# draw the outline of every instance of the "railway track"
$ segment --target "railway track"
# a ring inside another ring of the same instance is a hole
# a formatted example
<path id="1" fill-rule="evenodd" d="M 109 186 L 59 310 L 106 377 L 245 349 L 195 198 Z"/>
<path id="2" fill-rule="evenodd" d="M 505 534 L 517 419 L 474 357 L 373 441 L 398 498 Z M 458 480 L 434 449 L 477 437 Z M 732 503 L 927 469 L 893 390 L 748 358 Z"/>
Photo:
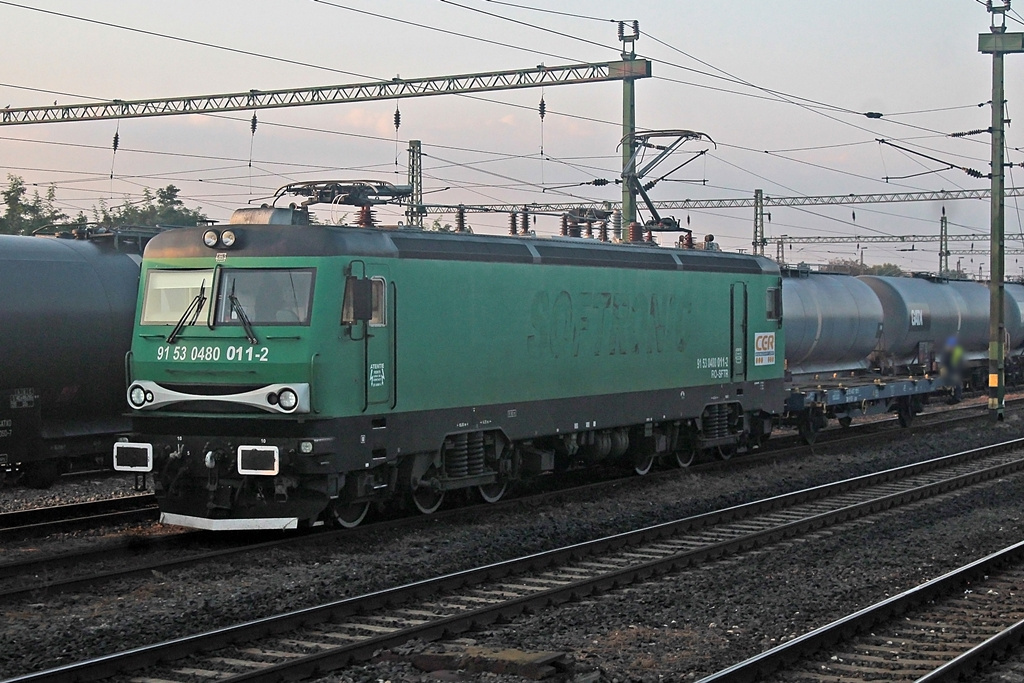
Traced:
<path id="1" fill-rule="evenodd" d="M 1024 470 L 1024 438 L 937 459 L 838 482 L 735 507 L 356 597 L 11 679 L 10 683 L 46 683 L 103 679 L 131 671 L 135 680 L 188 681 L 267 681 L 311 676 L 370 657 L 374 651 L 414 639 L 432 640 L 561 603 L 737 553 Z"/>
<path id="2" fill-rule="evenodd" d="M 102 525 L 155 521 L 159 516 L 154 496 L 149 493 L 118 498 L 31 509 L 0 514 L 0 541 L 77 530 Z"/>
<path id="3" fill-rule="evenodd" d="M 496 504 L 481 504 L 443 510 L 429 517 L 417 515 L 385 519 L 350 530 L 317 529 L 317 534 L 293 534 L 268 540 L 265 534 L 232 535 L 228 537 L 210 532 L 192 531 L 153 537 L 135 537 L 89 549 L 51 554 L 0 564 L 0 571 L 6 578 L 0 590 L 0 601 L 8 602 L 26 597 L 80 590 L 112 580 L 147 574 L 154 570 L 164 572 L 245 554 L 263 552 L 276 547 L 343 540 L 357 541 L 360 535 L 371 535 L 400 528 L 460 519 L 481 514 L 494 514 L 513 508 L 535 506 L 575 497 L 604 495 L 621 486 L 649 486 L 661 480 L 679 476 L 679 471 L 671 469 L 654 472 L 643 478 L 634 477 L 603 479 L 582 485 L 568 486 L 558 481 L 548 482 L 543 491 L 520 497 L 510 497 Z M 777 442 L 783 447 L 754 452 L 729 461 L 718 460 L 691 466 L 689 472 L 708 472 L 727 468 L 748 467 L 789 457 L 799 457 L 814 451 L 876 438 L 880 430 L 908 437 L 921 429 L 940 426 L 944 427 L 985 417 L 981 408 L 968 406 L 931 414 L 936 419 L 923 421 L 911 430 L 899 428 L 896 419 L 879 421 L 854 428 L 825 432 L 828 436 L 812 447 L 800 443 L 797 436 Z M 146 559 L 151 554 L 175 552 L 174 559 Z M 81 570 L 99 563 L 101 568 L 83 574 Z M 44 532 L 47 527 L 32 527 Z"/>
<path id="4" fill-rule="evenodd" d="M 1020 586 L 1024 585 L 1024 542 L 1021 542 L 799 637 L 706 678 L 699 683 L 746 683 L 756 681 L 778 681 L 787 683 L 878 680 L 934 683 L 966 680 L 977 669 L 1019 646 L 1024 636 L 1024 601 Z"/>

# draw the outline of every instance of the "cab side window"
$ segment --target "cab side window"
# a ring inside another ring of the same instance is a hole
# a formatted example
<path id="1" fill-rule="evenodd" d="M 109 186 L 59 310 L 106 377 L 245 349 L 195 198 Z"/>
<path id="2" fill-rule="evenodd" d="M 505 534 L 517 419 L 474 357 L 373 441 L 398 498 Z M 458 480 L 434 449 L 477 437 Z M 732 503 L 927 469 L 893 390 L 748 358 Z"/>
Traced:
<path id="1" fill-rule="evenodd" d="M 386 284 L 384 279 L 379 277 L 375 277 L 371 279 L 371 316 L 369 322 L 370 326 L 382 326 L 386 325 Z"/>
<path id="2" fill-rule="evenodd" d="M 766 290 L 766 318 L 769 320 L 780 320 L 782 317 L 782 289 L 777 287 L 773 287 Z"/>
<path id="3" fill-rule="evenodd" d="M 365 320 L 371 326 L 386 326 L 386 283 L 384 279 L 379 277 L 374 277 L 367 280 L 354 277 L 347 277 L 343 301 L 341 325 L 354 325 L 357 321 Z"/>

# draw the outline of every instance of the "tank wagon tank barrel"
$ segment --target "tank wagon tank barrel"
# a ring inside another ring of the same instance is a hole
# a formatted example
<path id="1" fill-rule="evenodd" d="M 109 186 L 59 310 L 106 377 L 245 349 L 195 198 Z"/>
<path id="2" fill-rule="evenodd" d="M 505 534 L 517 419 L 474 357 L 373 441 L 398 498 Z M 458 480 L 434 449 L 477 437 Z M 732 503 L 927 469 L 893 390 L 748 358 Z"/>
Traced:
<path id="1" fill-rule="evenodd" d="M 783 297 L 785 316 L 787 369 L 794 374 L 820 373 L 868 369 L 868 357 L 876 348 L 883 324 L 883 310 L 881 304 L 866 284 L 857 278 L 841 275 L 809 273 L 791 270 L 783 283 Z"/>
<path id="2" fill-rule="evenodd" d="M 78 228 L 76 233 L 29 236 L 0 235 L 0 374 L 0 472 L 20 471 L 29 485 L 46 486 L 66 467 L 70 458 L 108 454 L 115 435 L 128 427 L 124 404 L 125 356 L 129 348 L 137 298 L 141 245 L 160 230 L 152 228 L 101 230 Z"/>

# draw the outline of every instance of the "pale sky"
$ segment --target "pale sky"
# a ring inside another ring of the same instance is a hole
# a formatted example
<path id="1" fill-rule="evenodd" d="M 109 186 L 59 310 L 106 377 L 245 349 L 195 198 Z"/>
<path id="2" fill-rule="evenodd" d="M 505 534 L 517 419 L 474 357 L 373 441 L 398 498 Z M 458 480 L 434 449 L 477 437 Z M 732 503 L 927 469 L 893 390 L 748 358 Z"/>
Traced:
<path id="1" fill-rule="evenodd" d="M 637 122 L 643 128 L 686 128 L 705 132 L 719 143 L 706 156 L 672 175 L 672 179 L 707 179 L 707 185 L 664 181 L 650 193 L 657 199 L 748 197 L 757 187 L 777 196 L 983 188 L 989 183 L 955 170 L 887 182 L 882 180 L 946 167 L 874 142 L 886 138 L 951 163 L 989 172 L 989 135 L 952 140 L 943 134 L 989 127 L 991 76 L 991 57 L 977 52 L 978 33 L 988 31 L 989 15 L 977 0 L 754 1 L 702 2 L 679 0 L 620 1 L 368 0 L 229 0 L 158 3 L 141 0 L 28 0 L 0 4 L 4 57 L 0 72 L 0 108 L 74 102 L 84 98 L 135 99 L 350 83 L 370 78 L 422 77 L 618 59 L 615 23 L 527 10 L 529 6 L 605 19 L 640 20 L 639 54 L 654 60 L 652 78 L 637 82 Z M 54 182 L 61 208 L 73 215 L 103 199 L 138 198 L 143 187 L 179 186 L 186 202 L 217 219 L 293 180 L 364 177 L 405 183 L 407 140 L 423 140 L 426 201 L 437 204 L 559 201 L 565 199 L 619 199 L 619 187 L 558 187 L 618 175 L 622 84 L 608 83 L 545 88 L 544 156 L 541 161 L 540 89 L 487 93 L 486 101 L 449 96 L 401 100 L 396 162 L 395 101 L 260 111 L 256 136 L 249 134 L 251 113 L 0 127 L 0 172 L 18 174 L 43 189 Z M 773 208 L 768 235 L 935 234 L 938 230 L 940 203 Z M 699 236 L 713 232 L 726 249 L 750 249 L 751 209 L 673 212 Z M 891 261 L 912 269 L 936 269 L 935 244 L 920 244 L 914 253 L 871 244 L 864 255 L 867 262 Z M 988 204 L 980 201 L 945 202 L 953 232 L 988 232 Z M 309 64 L 301 66 L 37 12 L 19 4 Z M 1010 118 L 1024 117 L 1024 54 L 1006 57 L 1007 108 Z M 833 245 L 789 251 L 789 261 L 858 257 L 855 245 Z M 691 70 L 734 78 L 829 106 L 807 109 L 754 88 Z M 469 221 L 477 232 L 505 232 L 506 215 L 472 215 Z M 1024 136 L 1012 125 L 1008 132 L 1009 161 L 1023 161 Z M 1007 235 L 1022 231 L 1016 201 L 1007 200 Z M 1024 274 L 1024 257 L 1007 256 L 1007 275 Z M 557 232 L 556 218 L 539 218 L 539 234 Z M 963 267 L 975 273 L 988 257 L 963 257 Z M 473 8 L 534 25 L 547 31 L 484 15 Z M 116 129 L 121 143 L 115 158 L 110 145 Z M 458 34 L 395 22 L 387 16 Z M 880 121 L 855 113 L 882 111 Z M 698 151 L 710 146 L 689 142 L 684 149 Z M 1024 169 L 1013 169 L 1018 184 L 1024 184 Z M 1024 31 L 1016 15 L 1008 30 Z"/>

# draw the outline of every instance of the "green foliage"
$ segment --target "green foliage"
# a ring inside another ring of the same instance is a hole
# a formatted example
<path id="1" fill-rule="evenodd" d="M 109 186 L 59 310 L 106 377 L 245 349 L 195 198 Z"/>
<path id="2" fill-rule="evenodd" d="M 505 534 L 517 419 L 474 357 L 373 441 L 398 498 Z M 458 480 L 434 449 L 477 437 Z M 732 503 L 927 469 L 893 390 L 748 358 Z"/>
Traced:
<path id="1" fill-rule="evenodd" d="M 871 265 L 863 264 L 854 259 L 833 259 L 828 262 L 827 268 L 822 269 L 828 272 L 856 275 L 901 276 L 905 274 L 898 265 L 890 263 L 885 263 L 878 265 Z"/>
<path id="2" fill-rule="evenodd" d="M 156 191 L 156 196 L 148 187 L 143 191 L 143 200 L 133 202 L 126 197 L 122 205 L 111 207 L 103 200 L 93 210 L 93 222 L 110 227 L 121 225 L 166 225 L 193 226 L 207 218 L 199 209 L 188 209 L 178 197 L 180 189 L 172 184 Z"/>
<path id="3" fill-rule="evenodd" d="M 8 175 L 8 188 L 0 192 L 6 209 L 0 217 L 0 234 L 29 234 L 36 229 L 54 223 L 68 221 L 68 216 L 55 207 L 56 195 L 55 188 L 51 185 L 46 192 L 45 197 L 41 197 L 36 189 L 29 198 L 28 190 L 23 179 L 15 175 Z"/>
<path id="4" fill-rule="evenodd" d="M 180 190 L 172 184 L 154 192 L 146 188 L 141 201 L 131 201 L 126 197 L 122 205 L 112 207 L 102 200 L 92 211 L 92 222 L 109 227 L 121 225 L 194 225 L 207 219 L 200 209 L 189 209 L 178 196 Z M 90 221 L 81 211 L 73 219 L 56 207 L 56 188 L 51 185 L 42 197 L 37 189 L 30 195 L 23 178 L 12 174 L 7 177 L 8 187 L 0 192 L 5 210 L 0 215 L 0 234 L 31 234 L 35 229 L 54 224 L 71 225 L 84 224 Z"/>

